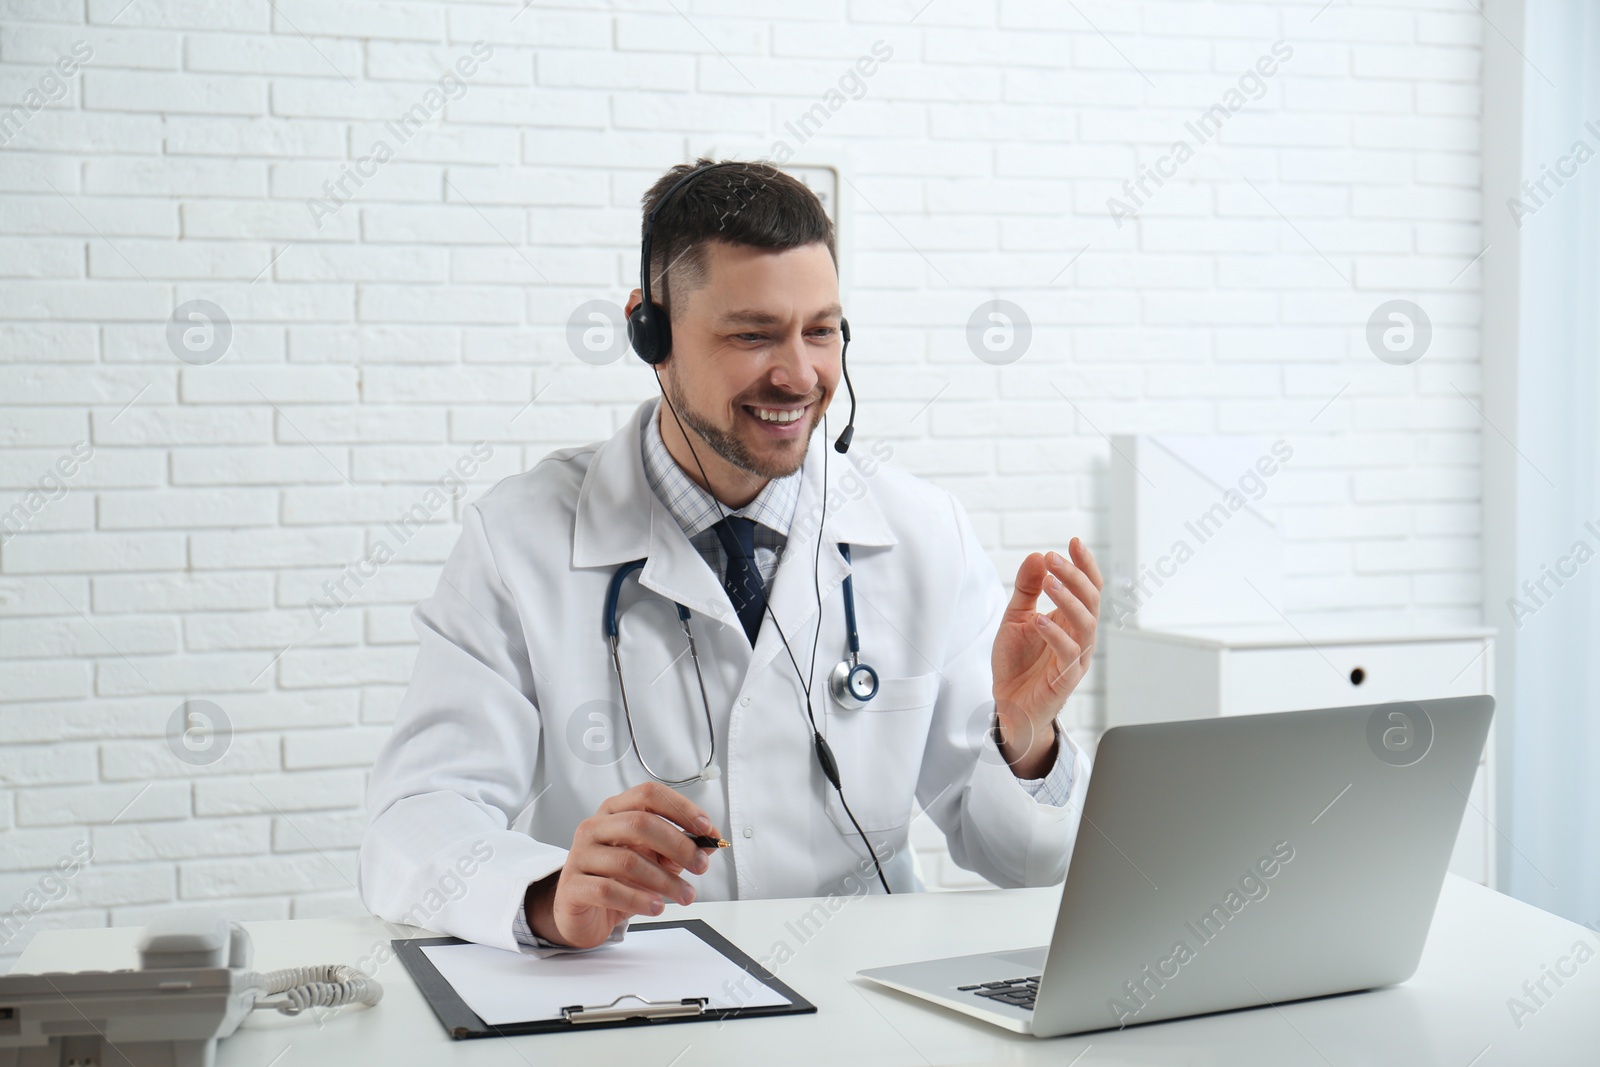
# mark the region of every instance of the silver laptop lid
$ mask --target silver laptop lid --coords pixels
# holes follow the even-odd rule
[[[1488,731],[1493,698],[1478,696],[1111,728],[1100,743],[1032,1022],[1034,1034],[1049,1036],[1378,986],[1405,980],[1416,968]]]

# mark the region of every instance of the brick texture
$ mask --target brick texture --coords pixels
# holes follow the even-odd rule
[[[358,908],[353,879],[366,773],[410,670],[409,607],[429,592],[458,530],[462,503],[558,447],[606,437],[654,385],[632,357],[595,367],[567,350],[566,319],[588,299],[623,301],[636,281],[639,196],[664,168],[700,152],[832,163],[843,169],[859,435],[893,444],[893,462],[956,492],[1002,571],[1076,533],[1104,552],[1108,434],[1145,431],[1254,433],[1286,438],[1297,450],[1262,504],[1287,537],[1286,611],[1392,610],[1476,622],[1479,596],[1479,44],[1485,28],[1471,5],[1409,0],[1375,4],[1010,0],[975,4],[698,2],[673,15],[540,3],[9,2],[0,35],[0,908],[8,911],[86,840],[94,858],[0,944],[2,968],[39,928],[140,921],[171,904],[219,901],[244,918],[322,915]],[[1375,360],[1365,335],[1372,310],[1397,297],[1425,307],[1434,331],[1426,359],[1403,367]],[[1032,326],[1029,349],[1004,366],[976,358],[968,318],[996,297],[1020,305]],[[478,440],[493,450],[374,574],[360,568],[388,525],[438,487]],[[977,884],[951,864],[927,818],[913,832],[926,878],[940,888]],[[1098,668],[1064,713],[1074,735],[1091,744],[1101,721]],[[219,757],[216,716],[173,717],[200,700],[226,714],[232,737]],[[183,306],[216,307],[225,319],[168,321]]]

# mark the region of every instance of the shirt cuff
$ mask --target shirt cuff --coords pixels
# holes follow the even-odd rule
[[[626,919],[616,926],[605,942],[591,948],[576,948],[547,940],[534,933],[527,922],[525,907],[519,907],[513,916],[513,935],[516,942],[534,956],[542,958],[563,954],[587,952],[606,945],[622,942],[628,923]]]
[[[1017,779],[1019,784],[1037,801],[1056,807],[1065,806],[1072,793],[1075,765],[1075,755],[1072,745],[1063,742],[1062,732],[1058,723],[1054,723],[1056,758],[1050,770],[1044,777],[1035,779]]]

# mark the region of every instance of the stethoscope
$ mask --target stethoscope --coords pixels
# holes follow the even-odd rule
[[[604,603],[604,627],[621,696],[623,710],[632,748],[641,765],[650,777],[668,786],[682,786],[698,781],[709,781],[718,778],[721,772],[715,764],[716,745],[712,717],[688,609],[680,603],[673,601],[693,665],[702,701],[709,752],[699,773],[688,778],[674,779],[662,776],[647,762],[639,745],[631,716],[620,658],[618,603],[623,581],[642,569],[646,561],[639,559],[622,564],[610,579]],[[875,669],[861,661],[851,573],[847,573],[842,584],[849,655],[833,668],[829,676],[829,690],[840,705],[851,710],[859,710],[878,693],[879,679]],[[846,563],[851,563],[848,544],[839,542],[838,547]]]

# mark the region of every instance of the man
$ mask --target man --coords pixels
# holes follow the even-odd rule
[[[1010,602],[962,507],[950,495],[883,463],[835,454],[819,428],[842,377],[841,312],[832,227],[814,194],[771,166],[701,162],[671,170],[649,190],[651,299],[669,314],[670,352],[652,368],[661,387],[608,442],[554,452],[531,471],[502,481],[464,511],[464,528],[434,594],[413,615],[420,644],[412,681],[372,775],[359,877],[364,902],[377,914],[500,947],[545,953],[587,949],[621,937],[628,919],[694,900],[857,892],[881,879],[896,891],[918,889],[907,841],[914,798],[945,834],[955,861],[1003,886],[1052,884],[1064,875],[1087,782],[1088,762],[1055,721],[1092,657],[1102,576],[1077,537],[1066,555],[1033,553],[1021,564]],[[877,695],[854,708],[830,693],[826,673],[846,648],[845,589],[852,589],[862,654],[879,676]],[[600,625],[611,586],[619,589],[616,657]],[[704,850],[688,834],[726,835],[732,848]],[[682,605],[696,645],[690,657],[672,604]],[[635,582],[612,581],[641,559]],[[837,789],[818,748],[837,762]]]

